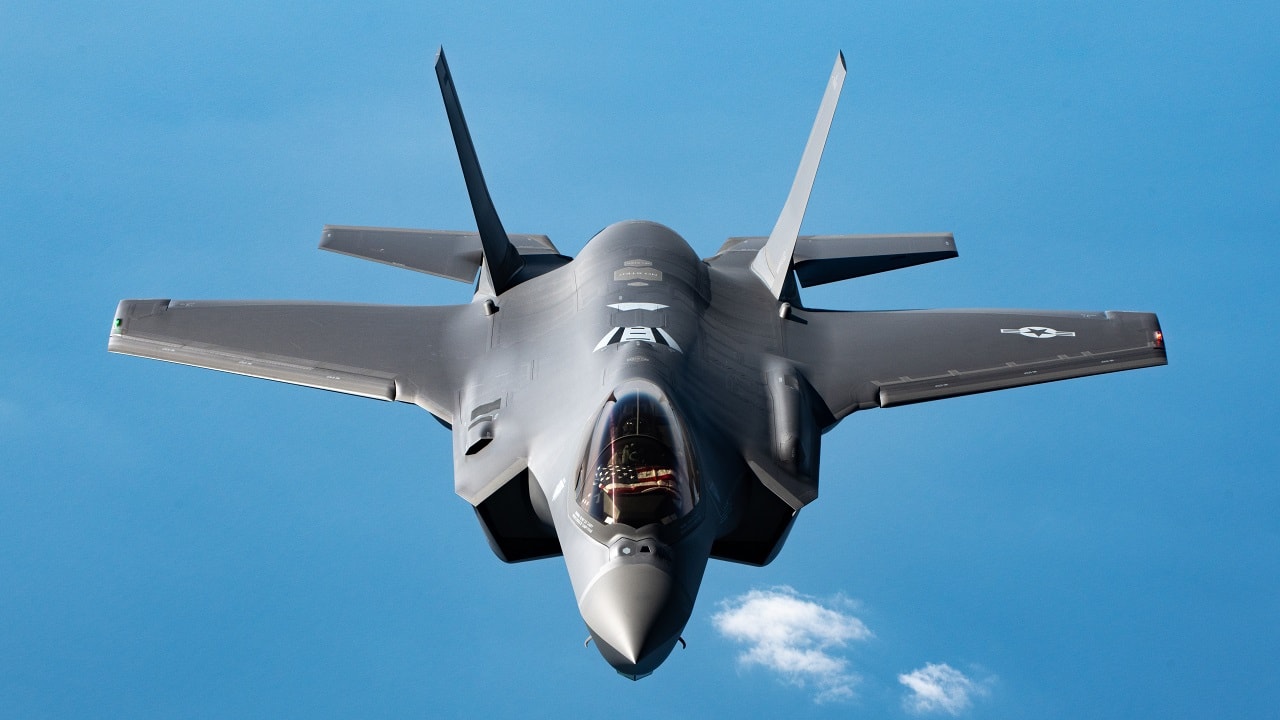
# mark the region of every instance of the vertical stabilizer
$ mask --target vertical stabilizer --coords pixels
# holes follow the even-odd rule
[[[436,58],[435,68],[447,114],[479,232],[485,261],[492,281],[495,294],[500,294],[517,283],[517,276],[525,263],[504,230],[486,186],[474,147],[442,48]]]
[[[841,51],[835,63],[791,189],[783,209],[768,239],[751,263],[751,268],[776,298],[780,298],[791,269],[792,257],[807,204],[846,73],[845,61]]]

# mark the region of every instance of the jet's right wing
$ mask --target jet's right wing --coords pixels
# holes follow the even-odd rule
[[[124,300],[117,309],[108,348],[112,352],[134,355],[384,400],[417,403],[445,422],[451,422],[458,392],[467,368],[484,349],[489,330],[476,306],[393,306],[311,302]]]
[[[796,310],[787,332],[787,354],[800,364],[801,370],[837,420],[858,409],[900,405],[1083,376],[1166,364],[1166,353],[1158,320],[1154,314],[1127,312],[1071,312],[998,310],[826,311]]]

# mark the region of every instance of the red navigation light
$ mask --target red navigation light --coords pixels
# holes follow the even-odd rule
[[[1155,330],[1153,335],[1155,347],[1159,348],[1163,348],[1163,334],[1161,330]]]

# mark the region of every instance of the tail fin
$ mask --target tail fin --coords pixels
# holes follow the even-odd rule
[[[518,276],[525,263],[518,251],[512,244],[499,218],[485,183],[471,137],[466,124],[454,84],[441,47],[436,58],[435,68],[447,114],[476,221],[484,256],[496,295],[519,283]]]
[[[776,298],[780,298],[790,274],[795,246],[817,169],[846,74],[845,60],[841,51],[837,58],[788,197],[774,228],[765,243],[751,263],[751,268]]]

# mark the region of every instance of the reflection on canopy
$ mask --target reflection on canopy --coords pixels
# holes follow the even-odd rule
[[[578,491],[579,504],[596,519],[607,524],[616,523],[638,528],[652,523],[669,523],[691,511],[698,496],[688,445],[681,421],[670,404],[656,386],[644,381],[633,381],[619,387],[604,406],[594,429]]]

